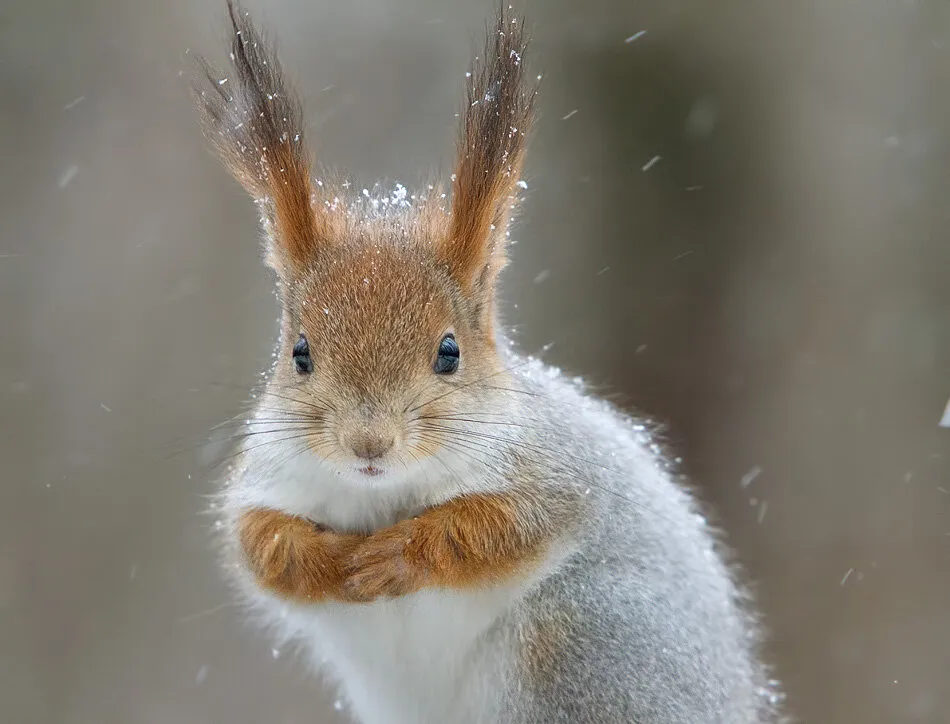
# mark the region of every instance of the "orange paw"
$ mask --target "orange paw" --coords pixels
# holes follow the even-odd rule
[[[240,521],[240,537],[249,567],[259,586],[276,594],[302,602],[312,602],[329,599],[346,599],[341,587],[344,579],[343,565],[362,537],[335,533],[309,520],[272,510],[256,509],[246,513]]]
[[[542,545],[522,529],[514,503],[503,496],[473,496],[455,499],[367,537],[357,544],[345,564],[344,592],[353,599],[364,601],[407,595],[426,587],[466,589],[495,585],[517,574],[522,565],[530,565]]]
[[[344,589],[349,597],[366,603],[382,597],[394,597],[406,595],[420,590],[426,584],[427,574],[426,568],[412,556],[414,526],[412,521],[407,521],[384,530],[367,538],[357,546],[346,565],[346,577]]]

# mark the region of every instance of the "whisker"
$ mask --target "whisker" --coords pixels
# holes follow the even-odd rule
[[[455,443],[459,442],[458,438],[464,435],[470,435],[485,441],[480,443],[467,438],[461,438],[469,445],[478,445],[481,453],[489,455],[498,453],[487,443],[491,441],[505,442],[522,451],[525,448],[545,457],[553,456],[559,459],[566,457],[571,460],[608,471],[622,476],[623,472],[605,465],[557,450],[553,450],[521,441],[475,432],[437,426],[432,427],[438,431],[456,438]],[[647,512],[667,520],[669,519],[641,502],[622,493],[600,484],[590,477],[591,470],[583,470],[572,466],[571,469],[589,486],[630,503]]]
[[[275,445],[286,442],[304,439],[312,435],[312,432],[304,432],[306,433],[294,435],[273,440],[269,440],[246,448],[242,448],[231,455],[225,457],[222,462],[228,460],[238,457],[245,453],[255,449],[269,445]]]
[[[200,611],[180,617],[177,621],[177,623],[184,623],[208,616],[226,609],[237,604],[231,601],[227,601],[216,606]]]
[[[538,398],[546,398],[547,396],[543,394],[523,389],[503,387],[498,386],[484,385],[482,389],[488,389],[516,393]]]
[[[163,459],[168,460],[188,452],[192,452],[206,446],[243,440],[256,435],[272,434],[295,431],[303,431],[311,428],[313,424],[301,422],[293,421],[288,426],[275,428],[264,430],[248,430],[242,433],[237,433],[230,435],[207,438],[199,442],[175,449],[168,453]]]
[[[405,410],[405,412],[414,412],[421,408],[431,404],[452,394],[499,375],[513,371],[530,363],[531,359],[526,359],[515,365],[508,367],[472,381],[453,388],[453,389],[435,397],[410,409]]]
[[[427,440],[431,443],[435,443],[437,446],[452,450],[476,465],[484,465],[484,459],[483,450],[464,442],[458,440],[450,441],[439,439],[436,435],[431,435]],[[433,451],[433,456],[437,455],[438,450]]]
[[[439,448],[445,449],[458,455],[477,468],[483,468],[494,474],[500,478],[504,478],[506,472],[498,463],[501,459],[492,448],[476,442],[469,442],[456,439],[448,440],[441,436],[429,432],[421,434],[419,438],[432,443],[437,447],[431,453],[432,458],[438,456]]]
[[[444,425],[434,425],[433,428],[443,432],[468,435],[491,441],[500,442],[533,449],[545,454],[559,458],[566,458],[611,472],[619,473],[621,472],[597,461],[576,456],[559,449],[549,448],[521,440],[499,436],[477,431],[465,430]]]
[[[224,387],[230,389],[239,389],[247,392],[254,398],[266,395],[293,402],[315,406],[328,412],[336,411],[334,407],[323,401],[312,398],[304,399],[279,394],[272,389],[268,389],[268,386],[273,387],[280,391],[287,392],[301,391],[301,388],[291,385],[276,385],[273,381],[267,382],[256,381],[246,384],[230,383],[215,381],[206,384],[210,386]]]
[[[293,423],[305,423],[320,424],[325,422],[324,418],[318,418],[308,415],[306,416],[274,417],[266,418],[247,418],[231,421],[217,425],[214,430],[223,430],[229,427],[249,427],[266,424]]]
[[[452,422],[466,422],[514,427],[518,427],[523,429],[546,430],[547,428],[543,426],[531,425],[508,421],[484,420],[480,420],[467,417],[462,417],[451,415],[425,415],[416,418],[422,420],[438,420]]]
[[[316,402],[312,399],[303,399],[286,395],[282,395],[270,390],[264,390],[259,393],[266,395],[303,405],[322,412],[331,412],[335,410],[322,402]]]

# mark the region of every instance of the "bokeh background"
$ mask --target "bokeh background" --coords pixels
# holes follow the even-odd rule
[[[531,66],[546,77],[528,170],[529,196],[506,284],[506,315],[528,351],[554,341],[547,357],[658,422],[754,581],[771,635],[769,650],[800,722],[950,722],[950,431],[937,427],[950,389],[950,4],[938,0],[526,0],[536,39]],[[215,569],[206,499],[225,449],[206,442],[213,425],[238,412],[269,360],[278,316],[270,277],[259,261],[255,208],[204,149],[187,91],[193,48],[224,59],[224,7],[220,0],[3,0],[0,23],[0,720],[13,724],[324,723],[345,721],[329,695],[235,611]],[[465,72],[493,0],[248,0],[249,7],[274,35],[308,108],[308,130],[323,162],[347,169],[358,186],[380,178],[418,181],[432,168],[448,173]]]

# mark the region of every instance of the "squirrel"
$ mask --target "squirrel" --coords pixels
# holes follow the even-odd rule
[[[268,44],[241,7],[229,0],[232,75],[222,75],[204,60],[195,92],[204,131],[226,167],[260,206],[265,262],[275,273],[281,312],[277,360],[246,422],[234,465],[221,493],[223,552],[236,592],[277,638],[296,644],[313,670],[334,679],[355,719],[365,724],[657,722],[683,724],[779,722],[782,696],[760,656],[760,625],[721,544],[641,425],[539,360],[517,353],[499,321],[497,286],[508,252],[509,228],[525,185],[520,179],[540,80],[527,73],[524,21],[502,4],[482,55],[470,69],[450,195],[432,185],[413,195],[400,185],[384,196],[317,176],[304,139],[301,105]]]

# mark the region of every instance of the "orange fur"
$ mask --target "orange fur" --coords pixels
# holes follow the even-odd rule
[[[227,79],[207,68],[198,100],[207,132],[228,169],[255,198],[262,213],[268,263],[278,274],[282,325],[277,359],[240,439],[242,459],[226,489],[228,552],[245,554],[239,572],[260,591],[245,591],[267,619],[339,677],[356,716],[368,722],[631,720],[705,721],[717,711],[730,721],[751,721],[765,690],[749,647],[751,630],[738,616],[736,592],[691,504],[631,432],[632,421],[595,402],[552,370],[518,355],[494,320],[496,280],[505,263],[508,228],[518,195],[537,86],[525,77],[523,25],[503,3],[481,60],[476,59],[463,116],[449,212],[434,185],[414,195],[398,184],[389,197],[311,176],[299,104],[267,47],[244,13],[230,0],[233,74]],[[666,584],[683,577],[683,593]],[[248,506],[276,505],[293,513]],[[304,515],[349,532],[335,532]]]
[[[291,346],[298,329],[306,334],[314,350],[320,350],[313,361],[316,366],[314,381],[343,371],[345,379],[332,380],[332,386],[352,388],[362,402],[385,396],[385,392],[407,385],[406,370],[416,370],[423,383],[433,383],[431,367],[442,335],[464,309],[450,284],[424,252],[382,243],[373,247],[354,246],[330,251],[313,264],[313,277],[297,284],[293,293],[299,297],[299,326],[291,327]]]
[[[206,78],[195,88],[204,129],[228,170],[261,205],[268,232],[266,260],[280,275],[282,294],[288,294],[311,277],[314,266],[335,249],[358,247],[371,250],[396,243],[425,252],[452,281],[471,308],[473,326],[490,342],[495,278],[506,262],[506,237],[512,211],[518,201],[517,185],[524,163],[527,134],[532,123],[536,86],[526,81],[522,57],[527,48],[522,21],[515,21],[510,11],[501,9],[495,32],[490,35],[483,60],[474,64],[458,145],[458,156],[453,180],[451,215],[442,206],[436,188],[425,201],[420,195],[398,220],[363,215],[361,207],[351,208],[346,191],[328,182],[315,185],[311,177],[312,163],[304,140],[301,105],[283,75],[278,59],[235,1],[227,0],[232,27],[231,51],[233,75],[226,78],[202,60]]]
[[[543,550],[548,535],[523,524],[516,498],[509,494],[462,496],[372,535],[358,545],[347,565],[348,577],[345,586],[348,594],[362,600],[371,600],[384,596],[400,596],[415,592],[424,587],[467,589],[498,584],[511,578],[538,559]]]
[[[346,572],[345,564],[364,537],[356,535],[339,534],[319,527],[311,521],[278,511],[266,509],[254,509],[244,513],[239,522],[239,538],[249,567],[260,586],[280,596],[303,602],[315,602],[327,600],[347,600],[351,599],[344,587]]]
[[[207,82],[195,89],[205,131],[227,168],[252,196],[263,204],[267,220],[272,226],[274,248],[269,249],[268,260],[285,279],[301,274],[322,244],[329,240],[324,215],[314,212],[310,160],[303,137],[302,109],[295,96],[286,83],[278,60],[247,16],[233,0],[227,0],[232,32],[231,54],[235,76],[225,79],[206,62],[202,60]]]
[[[518,22],[502,8],[494,34],[490,34],[483,62],[473,65],[459,144],[453,195],[451,230],[442,247],[442,252],[451,273],[463,290],[490,297],[496,275],[505,264],[506,235],[512,209],[517,202],[516,185],[523,167],[527,134],[533,121],[536,87],[525,82],[522,58],[527,48],[522,21]]]
[[[268,234],[268,260],[280,275],[283,306],[281,359],[273,379],[281,398],[300,404],[293,424],[312,425],[305,442],[318,457],[348,460],[359,434],[391,435],[395,454],[432,456],[454,439],[450,413],[477,397],[505,389],[504,368],[495,348],[491,319],[495,278],[504,263],[507,227],[515,204],[536,89],[525,81],[523,25],[502,9],[482,62],[475,65],[462,127],[450,215],[442,206],[438,189],[388,213],[371,212],[362,198],[348,202],[342,188],[311,182],[311,162],[303,144],[300,106],[263,39],[234,1],[229,0],[234,76],[226,84],[206,65],[206,86],[198,93],[205,129],[229,170],[263,206]],[[507,580],[540,557],[552,532],[538,520],[537,502],[513,493],[462,496],[365,538],[322,530],[310,521],[271,510],[248,510],[240,520],[240,540],[252,571],[263,588],[294,600],[370,599],[409,593],[424,587],[471,588]],[[442,336],[451,329],[463,353],[458,378],[438,378],[432,370]],[[312,373],[302,377],[295,371],[290,352],[302,333],[312,349]]]
[[[500,584],[531,566],[543,553],[551,533],[543,527],[524,524],[517,497],[504,494],[462,496],[368,536],[335,533],[319,527],[310,521],[275,510],[255,509],[244,513],[239,524],[241,544],[255,578],[263,588],[301,603],[328,600],[370,601],[383,596],[403,596],[427,587],[466,589]]]

